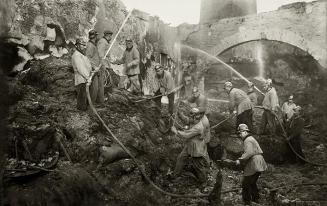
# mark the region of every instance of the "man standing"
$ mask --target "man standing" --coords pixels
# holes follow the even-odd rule
[[[106,57],[105,56],[107,51],[108,51],[110,44],[110,43],[112,36],[113,33],[109,30],[105,30],[104,33],[103,38],[100,39],[97,45],[98,52],[101,60],[102,66],[101,70],[104,72],[106,70],[108,70],[110,74],[109,77],[110,83],[113,87],[117,87],[118,82],[114,79],[115,74],[112,68],[111,68],[109,59],[110,57],[108,53]],[[104,84],[105,80],[106,79],[102,78],[103,81],[99,82],[99,86],[100,88],[104,88]],[[104,78],[104,73],[103,76]]]
[[[255,138],[251,135],[249,130],[246,124],[240,124],[238,127],[238,132],[243,141],[244,152],[240,158],[236,162],[237,165],[241,164],[245,166],[244,169],[244,174],[243,172],[244,177],[242,183],[242,198],[245,205],[251,205],[251,201],[257,202],[259,198],[259,191],[257,185],[257,181],[261,173],[267,169],[267,165],[262,155],[263,152]]]
[[[257,105],[257,95],[254,90],[254,85],[251,81],[248,85],[248,90],[247,94],[250,100],[254,107],[255,106]]]
[[[276,132],[276,124],[275,115],[271,112],[277,113],[279,108],[279,103],[277,93],[274,87],[272,87],[272,81],[273,80],[269,79],[265,82],[264,88],[266,91],[262,105],[264,109],[264,111],[262,117],[260,132],[260,134],[264,134],[266,129],[266,125],[268,124],[270,128],[272,134]]]
[[[169,103],[168,110],[170,115],[172,115],[174,111],[174,98],[175,94],[176,93],[172,92],[174,88],[174,81],[169,71],[164,70],[162,66],[160,64],[156,64],[158,65],[155,65],[155,69],[156,73],[155,77],[157,84],[156,83],[157,88],[154,90],[156,91],[154,94],[155,96],[160,95],[166,95],[168,98]],[[155,98],[154,100],[159,108],[161,109],[161,100],[162,96]]]
[[[187,99],[186,103],[195,103],[196,105],[196,109],[197,107],[200,111],[201,112],[207,113],[207,109],[208,101],[207,97],[202,94],[200,94],[198,87],[194,86],[192,90],[192,96]]]
[[[141,85],[139,79],[140,70],[139,68],[140,56],[139,51],[135,47],[131,38],[127,38],[125,42],[126,42],[126,49],[123,55],[120,59],[113,61],[110,63],[117,64],[124,64],[124,69],[129,81],[128,85],[129,89],[132,93],[139,94],[142,92],[141,89]]]
[[[296,106],[293,110],[294,110],[294,114],[292,118],[290,120],[289,126],[287,129],[288,136],[288,140],[292,147],[298,155],[302,157],[303,159],[299,158],[292,150],[292,159],[297,162],[302,164],[306,162],[303,160],[305,158],[304,152],[303,154],[301,143],[302,139],[301,135],[303,131],[304,124],[304,120],[301,115],[301,108],[300,106]]]
[[[288,101],[284,102],[284,104],[282,106],[281,111],[282,109],[282,113],[284,124],[285,125],[287,125],[292,117],[294,113],[294,110],[296,107],[295,103],[293,101],[293,95],[291,95],[290,97],[289,95]]]
[[[85,43],[81,39],[77,39],[75,44],[76,48],[72,56],[72,64],[74,71],[75,82],[75,86],[77,91],[77,109],[84,111],[87,110],[87,106],[88,106],[87,102],[86,89],[86,84],[90,75],[92,68],[91,64],[89,60],[84,54],[85,47]]]
[[[224,87],[225,91],[228,93],[229,97],[229,105],[230,113],[232,113],[237,114],[236,119],[236,129],[238,125],[243,123],[244,124],[248,125],[251,131],[253,131],[253,117],[252,119],[253,113],[253,106],[249,98],[245,92],[239,89],[235,88],[233,88],[233,86],[231,82],[225,82]]]
[[[95,30],[91,30],[89,33],[89,42],[87,43],[86,50],[86,55],[89,59],[91,63],[93,69],[95,73],[93,77],[92,82],[90,89],[90,95],[93,103],[98,103],[102,105],[104,102],[104,98],[103,77],[103,70],[99,68],[101,60],[100,59],[97,47],[98,35],[98,34]]]
[[[197,108],[193,108],[191,112],[193,120],[192,121],[193,123],[190,129],[183,131],[179,131],[174,127],[172,127],[172,132],[176,134],[181,138],[185,139],[185,145],[181,153],[179,154],[174,171],[174,177],[180,174],[185,164],[186,160],[190,157],[195,176],[196,176],[201,183],[206,183],[206,176],[207,168],[209,163],[208,160],[208,156],[206,140],[205,135],[203,122],[201,120],[205,112],[200,112]]]

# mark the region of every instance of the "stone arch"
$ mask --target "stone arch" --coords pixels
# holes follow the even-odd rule
[[[280,30],[276,29],[264,30],[257,29],[249,30],[241,29],[240,27],[240,31],[219,41],[220,42],[209,51],[216,56],[233,47],[240,44],[252,41],[261,40],[272,40],[286,43],[297,47],[307,52],[316,60],[317,60],[322,67],[327,68],[327,53],[325,45],[319,45],[294,32],[287,30]]]

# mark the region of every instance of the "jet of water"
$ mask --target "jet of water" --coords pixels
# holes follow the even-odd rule
[[[204,51],[197,48],[193,48],[193,47],[187,45],[181,44],[181,48],[182,47],[192,50],[192,51],[200,53],[212,59],[214,59],[214,60],[219,62],[235,73],[237,75],[248,83],[250,83],[251,82],[240,73],[234,69],[234,68],[227,64],[223,61],[217,57],[210,54]],[[255,86],[254,87],[257,91],[263,95],[265,94]]]

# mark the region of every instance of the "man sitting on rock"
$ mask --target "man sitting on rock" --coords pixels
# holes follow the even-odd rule
[[[156,73],[155,77],[156,83],[155,93],[154,94],[155,96],[160,95],[166,95],[168,99],[169,106],[168,107],[169,114],[172,115],[174,111],[174,104],[175,92],[173,92],[174,86],[174,81],[169,71],[164,70],[164,69],[160,64],[156,64],[154,68],[155,68]],[[162,96],[158,97],[154,99],[161,112],[161,102]]]
[[[75,44],[76,48],[72,56],[72,64],[74,71],[75,82],[75,86],[77,91],[77,109],[84,111],[87,110],[88,102],[87,104],[86,88],[86,84],[91,73],[92,69],[91,63],[90,62],[88,58],[84,55],[85,49],[86,44],[81,39],[77,39]]]
[[[236,119],[236,125],[243,124],[241,123],[248,125],[251,131],[253,131],[253,106],[249,98],[245,92],[240,89],[236,88],[233,88],[233,86],[231,82],[225,82],[224,87],[225,91],[228,93],[229,97],[229,105],[230,113],[232,113],[237,114]]]
[[[174,172],[174,177],[178,176],[181,172],[188,158],[191,160],[191,164],[195,175],[201,183],[206,183],[207,168],[209,163],[208,160],[208,154],[207,149],[205,127],[202,120],[204,112],[200,112],[197,108],[193,108],[192,111],[193,124],[192,124],[191,128],[183,131],[179,131],[174,127],[172,127],[172,132],[176,134],[185,140],[185,145],[182,151],[178,156]]]
[[[258,202],[259,196],[259,191],[257,185],[257,181],[262,172],[267,169],[267,165],[262,155],[263,152],[255,138],[250,134],[250,131],[246,124],[240,124],[238,127],[238,132],[243,141],[244,152],[240,158],[236,162],[237,165],[244,164],[244,174],[243,172],[244,177],[242,183],[242,197],[245,205],[251,205],[251,201]]]

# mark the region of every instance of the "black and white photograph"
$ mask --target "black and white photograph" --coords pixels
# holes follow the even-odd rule
[[[0,206],[250,206],[327,206],[327,0],[0,0]]]

